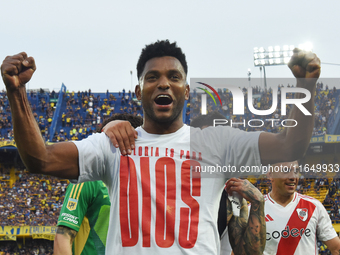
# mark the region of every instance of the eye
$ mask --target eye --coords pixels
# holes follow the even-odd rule
[[[157,79],[158,78],[154,75],[149,75],[151,76],[147,76],[146,79],[146,80],[150,82],[151,81],[153,81]]]
[[[170,76],[171,80],[175,80],[176,81],[180,80],[180,79],[179,75],[171,75],[171,78]]]

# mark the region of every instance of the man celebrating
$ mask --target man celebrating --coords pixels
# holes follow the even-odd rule
[[[268,174],[268,178],[271,180],[272,188],[271,192],[265,196],[265,202],[266,226],[267,231],[266,244],[264,254],[269,255],[277,254],[292,255],[317,254],[317,240],[323,241],[327,246],[330,251],[334,254],[339,254],[340,246],[340,240],[333,227],[331,221],[327,212],[323,205],[316,199],[295,192],[298,183],[299,169],[300,169],[297,161],[273,165],[271,170]],[[282,172],[283,167],[287,169]]]
[[[207,128],[203,130],[191,129],[182,123],[182,114],[184,101],[189,98],[189,87],[186,83],[187,67],[185,56],[175,43],[167,41],[159,41],[144,48],[137,65],[139,83],[135,90],[137,98],[142,101],[144,117],[144,125],[136,130],[138,137],[135,144],[133,138],[136,134],[128,122],[120,122],[113,127],[103,128],[106,134],[95,134],[82,141],[45,145],[28,103],[25,87],[36,69],[34,59],[25,53],[7,57],[0,68],[10,102],[16,143],[22,159],[29,171],[83,181],[103,180],[108,188],[111,202],[110,221],[106,250],[108,254],[203,254],[219,254],[219,237],[216,225],[219,199],[227,177],[221,178],[206,178],[202,173],[191,171],[204,165],[233,165],[238,169],[243,165],[256,165],[288,161],[302,156],[307,149],[312,132],[314,103],[313,99],[303,105],[312,115],[306,115],[296,108],[291,111],[289,118],[297,121],[298,126],[287,128],[280,134],[260,133],[249,133],[226,127]],[[305,88],[314,96],[316,81],[320,74],[320,62],[315,54],[295,50],[289,66],[297,80],[297,86]],[[230,181],[227,188],[231,192],[239,190],[237,181]],[[254,218],[253,227],[254,231],[263,231],[260,222]],[[258,240],[253,245],[261,250],[263,240]],[[298,92],[295,97],[305,97]]]

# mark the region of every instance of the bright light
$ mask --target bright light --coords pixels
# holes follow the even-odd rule
[[[311,42],[307,42],[303,44],[302,43],[302,48],[300,48],[306,51],[312,51],[313,47],[312,43]]]
[[[268,48],[260,47],[255,47],[253,57],[254,55],[254,65],[257,66],[283,65],[289,63],[290,59],[293,54],[293,49],[295,49],[295,45],[285,45],[281,46],[269,46]],[[307,44],[299,45],[299,46],[304,48],[302,49],[311,49],[311,44],[309,43],[305,43]]]
[[[307,43],[301,44],[300,43],[298,48],[305,51],[312,51],[313,47],[312,43],[309,42],[305,42]]]

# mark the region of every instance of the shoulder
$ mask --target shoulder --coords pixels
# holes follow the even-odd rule
[[[305,202],[313,204],[317,209],[319,211],[326,211],[326,210],[322,203],[318,200],[312,197],[305,195],[299,194],[298,192],[298,196],[297,194],[298,199],[305,201]]]

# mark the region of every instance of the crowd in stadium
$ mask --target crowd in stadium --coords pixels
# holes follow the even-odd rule
[[[0,225],[29,226],[52,226],[56,225],[68,181],[52,177],[45,177],[29,174],[23,169],[12,169],[2,166],[0,174]],[[140,103],[134,99],[134,93],[129,92],[109,93],[94,94],[90,90],[82,92],[70,92],[64,93],[65,107],[60,117],[60,124],[51,138],[52,142],[82,139],[95,132],[103,121],[114,113],[131,113],[135,115],[141,115],[142,111]],[[312,189],[318,194],[323,188],[328,190],[324,203],[334,223],[340,223],[340,179],[330,179],[326,178],[316,179],[301,178],[298,187],[298,192],[305,194]],[[29,92],[29,98],[33,112],[42,134],[46,141],[50,138],[50,129],[55,111],[58,94],[53,91],[49,93],[42,91]],[[315,110],[315,120],[314,135],[326,134],[329,117],[333,111],[338,91],[334,88],[330,89],[322,83],[317,83]],[[262,117],[254,115],[247,108],[244,115],[232,115],[232,95],[230,91],[220,89],[219,94],[224,105],[219,109],[214,104],[212,100],[208,100],[208,112],[218,109],[227,119],[237,122],[249,119],[258,119]],[[43,239],[41,244],[37,242],[25,247],[25,252],[17,246],[13,247],[13,241],[1,246],[0,254],[52,254],[51,242],[47,244]],[[6,92],[1,92],[0,97],[0,128],[2,140],[13,140],[13,134],[9,104],[7,99]],[[262,110],[269,109],[272,104],[272,90],[267,91],[257,87],[253,89],[253,95],[257,95],[253,101],[254,108]],[[186,113],[186,123],[200,114],[200,94],[193,90],[190,100],[187,104]],[[281,132],[282,126],[278,125],[270,126],[270,121],[262,127],[257,128],[237,126],[248,131],[263,130],[270,132]],[[265,194],[269,192],[270,186],[267,179],[258,179],[254,184]],[[266,118],[281,119],[280,104],[274,113]],[[282,85],[278,85],[279,91]]]
[[[0,211],[0,225],[22,226],[26,225],[33,226],[52,226],[56,225],[66,188],[68,184],[68,180],[63,180],[53,177],[47,177],[30,174],[26,171],[22,169],[9,169],[1,166],[0,198],[1,196]],[[11,175],[10,171],[15,171],[14,175]],[[15,176],[13,181],[11,180],[11,176]],[[11,188],[10,182],[13,183]]]
[[[134,93],[128,92],[108,93],[93,93],[90,90],[82,92],[67,92],[63,94],[64,99],[66,106],[60,117],[60,124],[51,139],[53,142],[71,140],[79,140],[84,138],[93,133],[103,120],[115,113],[129,113],[137,115],[142,115],[140,102],[134,99]],[[46,141],[50,138],[49,129],[51,125],[56,104],[55,102],[47,102],[47,100],[53,101],[58,98],[58,94],[53,91],[49,93],[42,91],[38,92],[30,92],[29,97],[33,112],[42,134]],[[326,134],[329,117],[333,111],[338,93],[335,88],[330,89],[321,82],[317,84],[315,104],[315,118],[314,135]],[[250,119],[260,119],[264,116],[259,116],[252,114],[247,107],[244,115],[232,115],[232,93],[226,89],[218,91],[223,103],[222,107],[216,106],[212,100],[208,100],[207,108],[208,112],[218,110],[225,116],[227,120],[231,120],[235,123],[241,123]],[[0,94],[0,128],[3,140],[9,140],[13,139],[10,109],[5,91]],[[273,103],[271,87],[268,91],[254,86],[253,91],[253,104],[255,109],[264,110],[269,109]],[[185,122],[189,124],[190,120],[198,116],[201,110],[200,95],[195,89],[187,105]],[[261,130],[272,132],[280,132],[283,128],[278,121],[273,126],[272,122],[264,122],[264,125],[260,127],[254,127],[239,125],[234,126],[248,131]],[[278,85],[278,107],[270,116],[266,116],[266,120],[270,118],[284,120],[287,116],[281,116],[280,96],[281,98],[280,89],[284,85]],[[245,96],[245,101],[247,101],[247,96],[246,89],[243,89]],[[287,97],[291,98],[293,94],[288,94]]]
[[[25,244],[23,244],[11,241],[2,241],[0,249],[0,255],[52,255],[53,253],[53,242],[51,241],[46,240],[42,239],[35,239],[31,240],[26,240]]]

